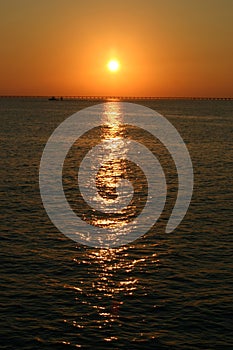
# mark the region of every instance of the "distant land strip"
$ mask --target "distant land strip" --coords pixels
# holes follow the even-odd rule
[[[36,96],[4,95],[0,95],[0,98],[40,98],[47,99],[53,101],[74,100],[81,100],[90,101],[94,100],[105,101],[110,101],[119,100],[123,101],[140,100],[233,100],[233,97],[158,97],[150,96],[152,97],[128,96],[60,96]]]

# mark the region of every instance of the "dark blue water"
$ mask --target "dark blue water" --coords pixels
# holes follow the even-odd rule
[[[166,215],[150,233],[135,242],[120,248],[104,250],[78,245],[60,233],[50,221],[43,207],[40,196],[38,180],[40,158],[49,136],[62,121],[76,111],[92,104],[88,102],[68,101],[48,101],[44,99],[1,99],[0,100],[1,134],[1,294],[0,349],[133,349],[183,350],[200,349],[233,349],[232,330],[232,223],[233,198],[232,193],[233,149],[233,101],[194,101],[174,100],[150,101],[145,104],[163,114],[177,129],[186,143],[193,162],[195,181],[192,201],[184,220],[172,234],[164,234]]]

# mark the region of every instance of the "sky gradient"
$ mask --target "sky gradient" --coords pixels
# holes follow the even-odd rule
[[[146,0],[122,1],[90,0],[83,1],[65,0],[32,1],[28,0],[0,0],[0,95],[54,95],[58,96],[95,95],[193,97],[233,97],[233,0],[176,0]],[[113,58],[119,59],[122,68],[114,74],[108,71],[107,62]]]

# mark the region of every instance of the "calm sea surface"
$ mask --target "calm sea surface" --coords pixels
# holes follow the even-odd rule
[[[40,159],[47,140],[56,127],[74,112],[95,103],[75,101],[49,101],[45,99],[0,98],[1,178],[1,270],[0,274],[1,292],[0,349],[7,349],[109,349],[151,350],[233,349],[232,328],[232,270],[233,260],[232,241],[233,225],[232,214],[233,206],[232,183],[233,161],[233,101],[213,101],[157,100],[142,103],[163,114],[177,129],[187,145],[193,163],[195,180],[192,201],[184,220],[173,233],[166,234],[164,229],[169,213],[168,209],[148,234],[124,247],[109,249],[100,249],[82,246],[67,238],[52,224],[45,211],[41,200],[38,180]],[[72,168],[63,181],[67,187],[67,199],[72,192],[71,180]],[[169,198],[174,197],[173,193],[177,186],[171,182]],[[70,202],[80,211],[74,198],[69,198]]]

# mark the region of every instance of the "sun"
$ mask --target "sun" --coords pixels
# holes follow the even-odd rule
[[[113,59],[109,61],[107,65],[109,71],[114,72],[115,72],[119,71],[120,67],[120,64],[118,60],[114,59]]]

